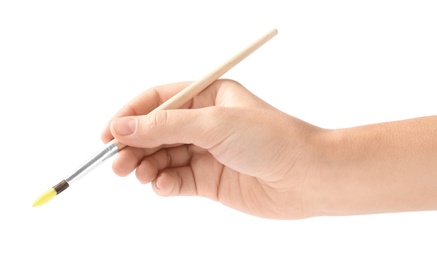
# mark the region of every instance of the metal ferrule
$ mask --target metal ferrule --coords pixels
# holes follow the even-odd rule
[[[112,141],[108,143],[100,150],[93,156],[85,162],[75,171],[68,178],[64,179],[71,185],[71,183],[76,181],[87,174],[88,173],[102,163],[114,155],[118,153],[118,148]]]

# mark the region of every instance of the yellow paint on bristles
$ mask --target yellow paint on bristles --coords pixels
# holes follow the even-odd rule
[[[46,203],[56,196],[57,194],[56,190],[53,188],[50,189],[42,194],[42,195],[38,197],[32,206],[33,207],[37,207],[42,205]]]

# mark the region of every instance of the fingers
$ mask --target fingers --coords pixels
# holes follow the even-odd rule
[[[267,104],[252,94],[240,84],[234,81],[221,79],[214,82],[190,101],[180,108],[200,108],[217,105],[229,107],[230,106],[253,106],[253,107],[266,105]],[[113,116],[112,120],[117,118],[129,116],[137,116],[147,114],[190,84],[190,82],[181,82],[165,85],[149,89],[139,95],[126,105],[117,113]],[[101,137],[104,142],[108,142],[114,138],[110,130],[110,123],[104,130]]]
[[[191,145],[184,145],[176,147],[162,149],[151,155],[144,158],[136,170],[136,176],[139,181],[144,184],[152,182],[152,186],[155,192],[162,196],[200,196],[207,197],[211,199],[217,200],[217,192],[222,174],[223,166],[214,159],[207,151]]]
[[[226,108],[222,107],[210,107],[199,109],[187,109],[165,110],[155,112],[144,116],[126,117],[113,120],[110,127],[112,135],[119,141],[129,146],[146,148],[157,147],[167,144],[194,144],[205,149],[213,147],[224,140],[237,129],[242,127],[239,123],[238,115]],[[232,124],[229,120],[233,120]]]
[[[160,148],[148,149],[144,149],[132,147],[127,147],[120,151],[117,157],[112,164],[112,168],[115,173],[119,176],[124,177],[134,171],[141,162],[144,157],[154,153]]]
[[[136,170],[136,176],[139,181],[144,184],[148,183],[155,179],[159,172],[164,169],[169,168],[180,167],[189,164],[191,157],[191,153],[188,146],[185,145],[172,148],[162,149],[150,156],[144,158],[139,165]]]
[[[152,186],[156,193],[162,196],[169,196],[184,195],[191,196],[198,195],[194,173],[190,164],[192,154],[187,145],[177,147],[162,149],[150,156],[143,159],[143,160],[136,170],[136,176],[139,181],[144,184],[153,181]]]
[[[152,184],[153,189],[158,195],[165,196],[197,196],[198,194],[193,172],[190,167],[178,167],[180,168],[169,169],[161,174]]]
[[[148,113],[161,104],[179,92],[188,85],[191,83],[189,82],[179,82],[160,86],[148,89],[136,97],[131,101],[123,107],[114,115],[112,119],[127,116],[143,115]],[[106,143],[113,139],[113,137],[109,130],[109,123],[108,123],[101,135],[101,138],[104,143]]]
[[[126,176],[134,170],[138,165],[138,163],[141,159],[144,156],[142,151],[145,149],[134,148],[132,147],[127,147],[127,148],[119,152],[117,158],[113,163],[112,167],[114,172],[119,176],[124,177]]]

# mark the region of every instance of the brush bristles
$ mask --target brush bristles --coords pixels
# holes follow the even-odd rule
[[[46,203],[55,197],[57,194],[56,190],[53,188],[52,188],[45,192],[36,199],[32,206],[33,207],[37,207],[42,205]]]
[[[67,181],[64,180],[62,181],[38,197],[32,206],[33,207],[37,207],[42,205],[46,203],[52,199],[57,195],[69,187],[69,185]]]

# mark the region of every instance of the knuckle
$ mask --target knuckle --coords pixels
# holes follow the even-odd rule
[[[168,111],[166,110],[162,110],[158,111],[149,116],[149,120],[147,122],[151,128],[157,128],[162,126],[166,124],[168,120]]]

